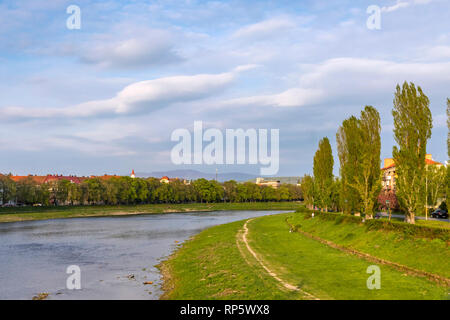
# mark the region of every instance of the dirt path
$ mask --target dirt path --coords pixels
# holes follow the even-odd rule
[[[249,245],[247,237],[249,232],[247,224],[254,219],[250,219],[245,222],[242,232],[238,232],[237,236],[245,245],[248,251],[257,261],[264,269],[268,274],[279,282],[285,288],[289,290],[299,291],[302,294],[308,299],[313,300],[320,300],[320,299],[309,293],[283,280],[273,271],[269,268]],[[242,250],[241,253],[248,264],[249,263],[243,254]]]

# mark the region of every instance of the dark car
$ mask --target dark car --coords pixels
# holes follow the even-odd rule
[[[435,210],[435,211],[431,213],[431,217],[434,218],[444,219],[448,219],[448,212],[441,209],[439,209]]]

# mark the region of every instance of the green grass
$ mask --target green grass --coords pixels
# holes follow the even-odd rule
[[[198,203],[188,204],[157,204],[135,205],[99,206],[63,206],[41,207],[16,207],[0,208],[0,222],[8,222],[32,220],[38,220],[64,218],[116,215],[121,214],[142,214],[161,213],[176,212],[199,211],[236,210],[297,210],[301,205],[297,202],[270,202],[266,203],[258,202],[250,202],[246,203],[220,203],[202,204]]]
[[[367,267],[374,264],[361,258],[332,248],[298,233],[290,233],[284,218],[292,216],[292,220],[313,232],[339,240],[347,244],[354,244],[366,237],[364,248],[372,248],[371,253],[385,255],[393,248],[397,255],[406,249],[418,249],[418,255],[414,251],[401,255],[401,261],[428,267],[443,274],[448,274],[448,249],[439,242],[433,241],[422,243],[410,239],[388,238],[380,242],[378,238],[371,234],[365,234],[364,229],[350,224],[344,228],[340,225],[324,224],[323,228],[315,223],[320,219],[307,220],[302,213],[291,213],[263,217],[255,219],[248,224],[250,244],[267,266],[282,279],[322,299],[447,299],[448,288],[421,277],[411,276],[385,265],[379,265],[381,272],[381,290],[367,290],[366,281],[369,276],[366,272]],[[166,276],[165,287],[166,293],[163,298],[178,299],[302,299],[300,292],[285,289],[263,269],[255,259],[244,249],[244,256],[240,252],[236,243],[236,234],[241,229],[243,221],[209,228],[183,245],[175,254],[162,264],[161,268]],[[419,249],[418,245],[425,245],[425,249]]]
[[[347,222],[342,219],[334,220],[325,220],[316,215],[316,217],[312,219],[309,214],[297,213],[288,221],[294,225],[299,225],[300,229],[313,234],[319,237],[350,248],[384,259],[421,270],[440,275],[450,279],[450,251],[446,242],[440,239],[431,239],[408,237],[401,233],[393,231],[377,230],[367,230],[366,225],[351,222]]]
[[[430,220],[417,220],[414,222],[418,225],[428,226],[433,227],[437,227],[441,228],[450,229],[450,223],[446,221]]]
[[[240,221],[207,229],[182,246],[171,258],[160,266],[164,275],[171,277],[165,279],[164,286],[166,290],[171,290],[162,298],[171,299],[294,299],[300,297],[298,293],[279,290],[278,282],[267,274],[260,271],[257,265],[250,267],[242,256],[236,244],[236,233],[241,229],[244,222]]]

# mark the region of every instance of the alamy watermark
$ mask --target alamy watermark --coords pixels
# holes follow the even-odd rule
[[[368,278],[366,282],[367,287],[369,290],[380,289],[381,289],[381,271],[379,266],[375,265],[371,265],[367,268],[366,273],[371,274]]]
[[[69,5],[66,10],[66,13],[71,15],[67,18],[66,23],[66,25],[69,30],[80,29],[81,29],[81,10],[79,6],[75,5]]]
[[[72,290],[77,290],[81,289],[81,270],[79,266],[77,265],[71,265],[67,267],[66,272],[66,273],[71,275],[66,279],[66,285],[67,289]]]
[[[177,129],[172,132],[171,141],[180,142],[171,149],[171,162],[177,165],[184,164],[204,164],[211,165],[215,164],[219,165],[226,164],[228,165],[239,164],[261,165],[260,170],[260,175],[274,175],[278,173],[279,167],[279,129],[270,129],[270,155],[269,152],[269,129],[226,129],[224,135],[220,129],[210,128],[203,130],[203,121],[194,121],[193,137],[188,129]],[[203,147],[203,142],[207,142],[207,146]]]
[[[367,9],[366,13],[370,15],[367,20],[366,25],[369,30],[380,30],[381,28],[381,13],[382,9],[377,5],[370,5]]]

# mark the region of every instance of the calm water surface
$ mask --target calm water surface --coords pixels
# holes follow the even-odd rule
[[[208,227],[248,218],[278,213],[284,211],[219,211],[215,212],[180,213],[114,217],[82,218],[6,223],[0,223],[0,299],[29,299],[41,292],[50,292],[49,299],[158,299],[161,294],[161,281],[159,271],[154,267],[175,249],[179,243]],[[66,290],[66,268],[70,265],[78,265],[81,269],[81,290]],[[152,285],[143,285],[147,281],[153,281]]]

